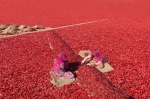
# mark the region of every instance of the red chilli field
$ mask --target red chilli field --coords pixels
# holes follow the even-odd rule
[[[47,27],[55,27],[92,21],[106,19],[105,21],[100,21],[96,23],[87,24],[60,29],[21,35],[5,38],[0,38],[0,99],[50,99],[121,99],[129,99],[131,95],[136,99],[150,99],[149,89],[150,91],[150,66],[149,68],[150,60],[150,19],[150,8],[149,6],[150,2],[146,0],[81,0],[47,0],[43,1],[37,0],[0,0],[0,24],[23,24],[32,26],[37,24]],[[67,55],[71,63],[80,62],[81,60],[77,55],[79,51],[84,49],[98,50],[105,56],[109,58],[109,63],[115,70],[104,74],[103,74],[96,69],[85,65],[80,67],[79,68],[77,74],[77,80],[71,84],[58,88],[54,86],[50,83],[51,77],[49,72],[53,66],[53,62],[59,52],[64,51]],[[54,49],[50,49],[48,42],[48,37]]]

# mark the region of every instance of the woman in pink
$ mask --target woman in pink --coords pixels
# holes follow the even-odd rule
[[[73,78],[74,76],[72,72],[68,71],[66,71],[66,68],[68,68],[68,60],[65,54],[64,53],[60,53],[62,54],[59,54],[58,58],[54,60],[54,74],[60,77]]]
[[[86,64],[92,66],[96,66],[102,63],[103,58],[99,51],[95,51],[93,52],[86,57],[82,60],[81,64]]]

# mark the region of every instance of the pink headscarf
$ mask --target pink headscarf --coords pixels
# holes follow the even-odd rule
[[[91,55],[91,56],[96,58],[96,62],[102,62],[102,58],[103,60],[102,56],[98,50],[94,51]]]
[[[63,62],[66,61],[67,61],[67,57],[66,57],[65,53],[60,53],[57,59],[54,60],[54,72],[56,75],[60,75],[60,76],[64,74],[60,71],[60,68],[64,68],[65,65],[68,65],[68,63]]]

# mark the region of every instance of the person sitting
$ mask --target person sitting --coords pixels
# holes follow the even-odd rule
[[[66,55],[64,54],[66,53],[60,53],[58,57],[54,60],[54,74],[60,77],[73,78],[74,76],[75,75],[71,72],[70,71],[66,71],[66,70],[68,67],[68,60]]]
[[[89,65],[90,66],[97,66],[102,63],[103,63],[103,58],[99,51],[95,51],[91,53],[90,53],[83,59],[81,63],[82,65],[85,64]],[[102,69],[103,67],[103,65],[99,65],[101,66]]]

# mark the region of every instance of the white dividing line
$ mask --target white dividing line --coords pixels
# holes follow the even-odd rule
[[[87,24],[94,23],[107,20],[109,19],[103,19],[101,20],[100,20],[88,22],[81,23],[69,25],[57,27],[48,29],[49,30],[54,30],[64,28],[76,26]]]
[[[32,32],[25,32],[20,34],[10,35],[0,35],[0,38],[4,38],[16,36],[27,34],[29,34],[39,32],[47,31],[61,29],[71,27],[83,25],[94,23],[100,22],[108,20],[109,19],[102,19],[100,20],[93,21],[87,22],[86,22],[75,24],[67,25],[63,26],[55,27],[54,28],[48,27],[45,29],[40,30]]]

